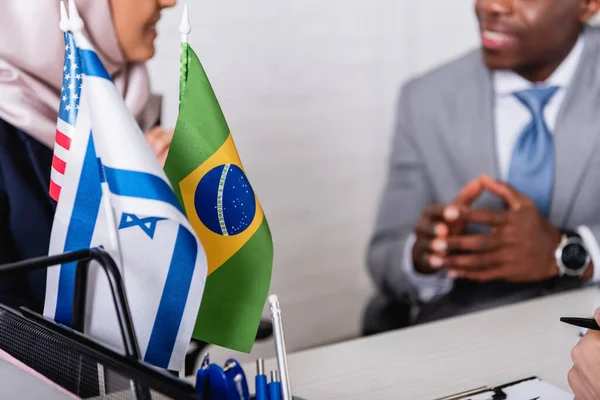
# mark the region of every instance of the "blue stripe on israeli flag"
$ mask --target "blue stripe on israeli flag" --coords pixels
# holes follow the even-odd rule
[[[120,196],[133,197],[151,200],[155,200],[170,204],[183,213],[181,206],[172,189],[164,180],[159,177],[152,174],[141,172],[116,169],[104,166],[104,173],[111,192]]]
[[[144,361],[159,367],[168,368],[175,344],[187,301],[195,268],[198,251],[196,239],[186,228],[180,225],[169,270],[148,344]]]
[[[82,250],[90,247],[102,196],[101,186],[98,177],[99,169],[93,141],[90,135],[80,179],[78,191],[75,200],[66,238],[64,252]],[[76,263],[70,263],[61,265],[59,278],[55,320],[64,325],[71,326],[72,320],[73,301],[75,282]]]
[[[84,68],[84,72],[87,76],[103,78],[112,81],[112,80],[98,56],[94,51],[90,50],[79,49],[80,54],[83,64]]]

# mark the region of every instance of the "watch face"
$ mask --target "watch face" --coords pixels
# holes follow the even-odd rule
[[[578,270],[582,268],[586,263],[588,255],[584,247],[579,244],[574,243],[570,243],[563,248],[562,257],[562,261],[565,267],[571,270]]]

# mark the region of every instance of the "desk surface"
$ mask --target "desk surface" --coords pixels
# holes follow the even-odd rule
[[[588,288],[582,290],[543,298],[514,305],[339,344],[297,353],[288,356],[293,393],[308,400],[364,398],[375,399],[433,399],[481,386],[497,385],[532,376],[537,376],[555,385],[568,389],[567,374],[572,365],[569,352],[579,339],[579,329],[560,323],[560,316],[591,316],[596,307],[600,305],[600,289]],[[249,364],[244,366],[252,385],[256,366]],[[267,360],[266,370],[276,368],[275,360]]]
[[[65,390],[59,387],[35,371],[32,370],[3,351],[0,351],[0,399],[15,399],[26,400],[30,399],[61,400],[71,400],[78,398]]]

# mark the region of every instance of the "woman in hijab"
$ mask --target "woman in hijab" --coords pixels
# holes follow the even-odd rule
[[[19,0],[3,0],[0,15],[0,264],[47,255],[55,205],[49,194],[49,185],[63,73],[64,39],[59,27],[60,14],[59,1]],[[159,127],[160,99],[150,94],[148,74],[144,62],[153,57],[156,26],[162,9],[174,6],[177,0],[77,0],[78,9],[85,23],[87,35],[123,96],[127,105],[143,130],[159,161],[164,162],[171,140],[171,134]],[[0,303],[15,307],[23,306],[42,313],[45,291],[45,270],[31,273],[16,273],[0,276]]]

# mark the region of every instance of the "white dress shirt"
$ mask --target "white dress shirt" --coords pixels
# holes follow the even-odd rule
[[[530,111],[514,96],[515,92],[533,88],[537,86],[555,86],[559,88],[544,109],[544,119],[551,134],[554,130],[558,114],[563,102],[567,89],[570,84],[580,60],[584,45],[583,35],[578,41],[568,56],[546,82],[535,84],[525,79],[512,71],[494,71],[493,76],[493,84],[495,95],[494,109],[496,154],[500,173],[503,180],[507,179],[514,146],[526,126],[533,119]],[[428,302],[451,291],[454,280],[447,278],[445,271],[431,275],[424,275],[415,271],[412,259],[412,248],[417,238],[412,234],[407,240],[404,254],[403,267],[409,280],[417,290],[420,301]],[[600,282],[600,248],[591,230],[585,226],[581,226],[576,230],[582,238],[595,266],[593,281]]]

